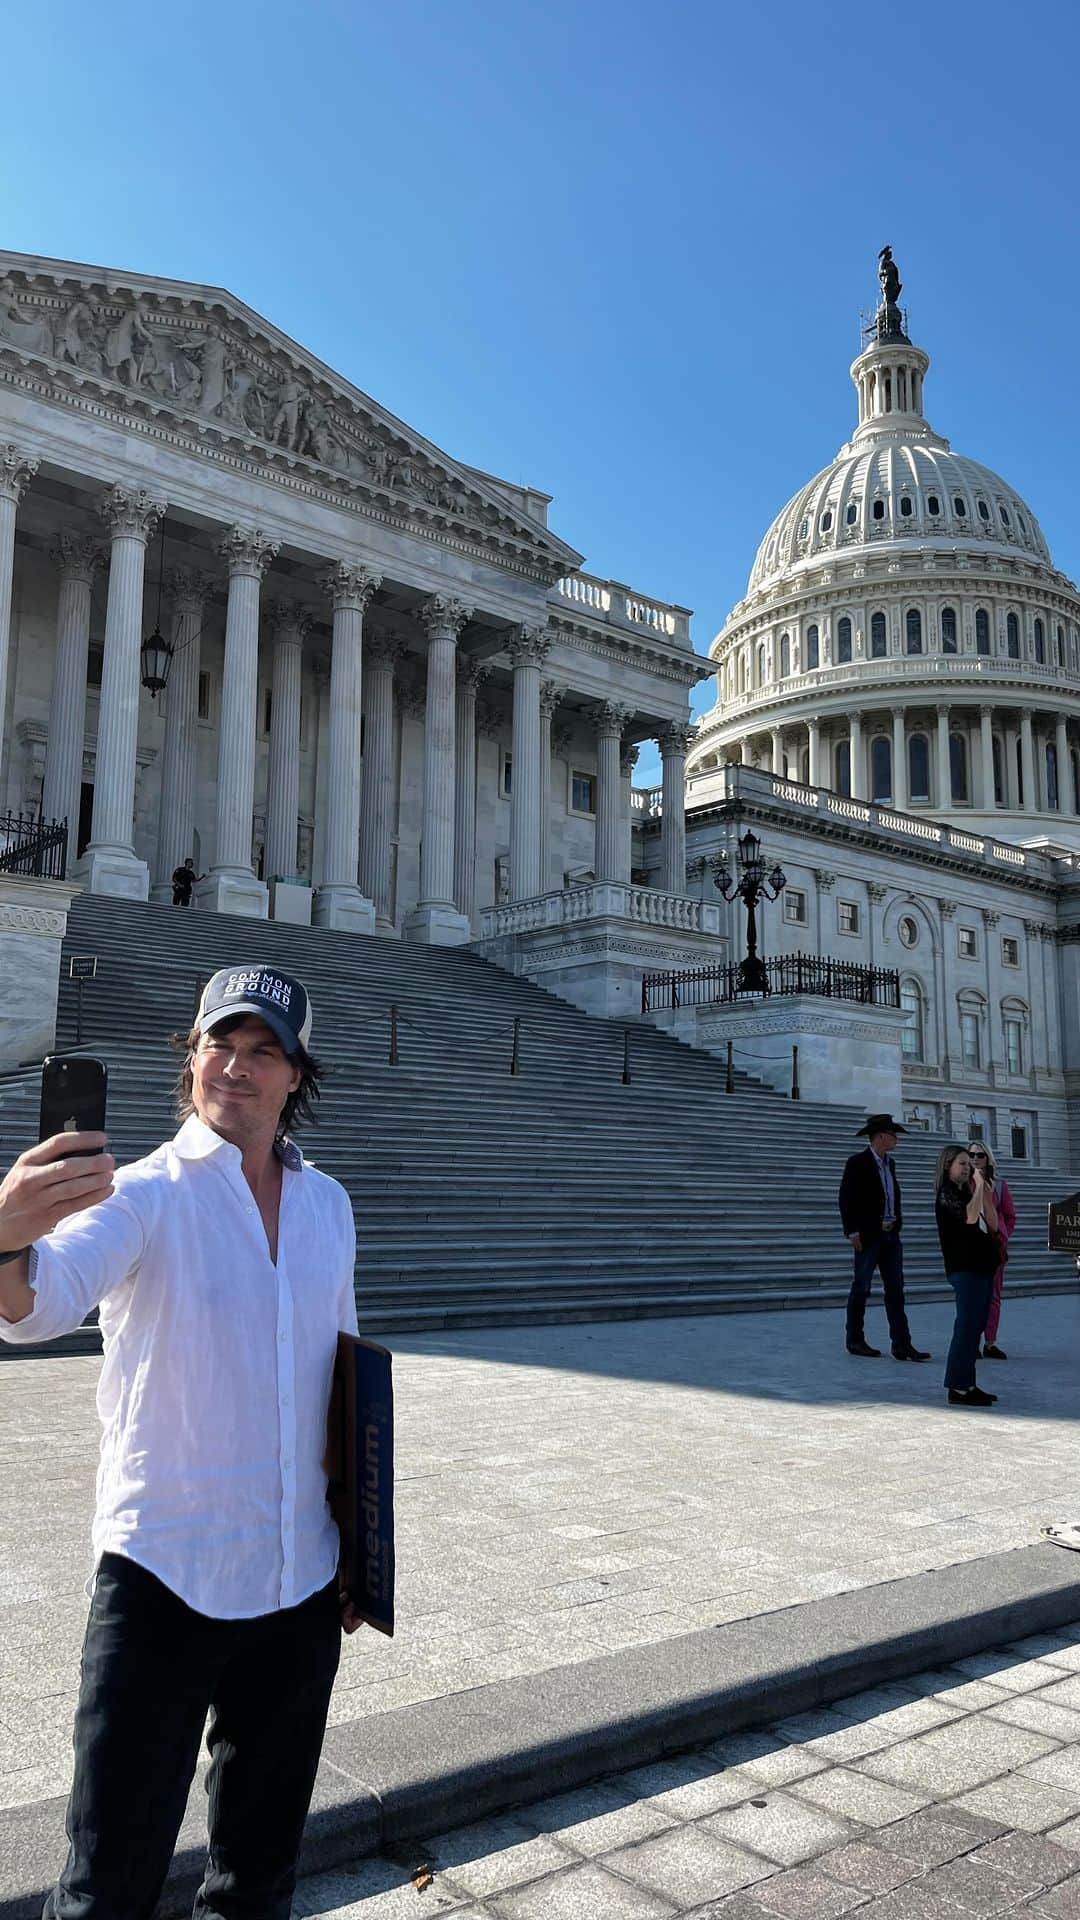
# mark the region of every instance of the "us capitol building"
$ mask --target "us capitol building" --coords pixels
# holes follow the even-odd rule
[[[224,290],[16,253],[0,253],[0,786],[0,962],[13,986],[0,1022],[0,1067],[37,1056],[49,1037],[66,907],[75,891],[169,901],[172,871],[189,855],[196,868],[195,908],[438,945],[463,943],[602,1015],[641,1017],[643,976],[717,964],[742,953],[743,911],[720,898],[712,879],[750,825],[786,881],[762,928],[766,954],[827,956],[900,972],[900,1007],[828,1004],[805,994],[661,1012],[682,1035],[783,1086],[798,1044],[806,1096],[902,1108],[915,1127],[986,1134],[1004,1151],[1063,1164],[1080,1082],[1080,596],[1053,564],[1032,509],[992,472],[953,451],[923,415],[929,356],[909,339],[895,264],[883,250],[880,306],[853,369],[859,416],[850,444],[781,511],[762,542],[743,598],[705,657],[695,652],[687,609],[593,573],[548,524],[549,495],[477,470],[444,452]],[[7,859],[30,821],[67,823],[63,871],[35,880]],[[662,787],[632,786],[641,741],[659,742]],[[692,689],[715,675],[718,702],[694,729]]]
[[[751,567],[747,590],[712,645],[718,701],[701,720],[687,761],[690,870],[708,895],[710,862],[730,848],[735,822],[749,819],[788,882],[766,923],[767,952],[825,954],[900,970],[904,1106],[908,1123],[934,1130],[985,1133],[1000,1149],[1066,1162],[1066,1118],[1080,1091],[1076,862],[1080,859],[1080,594],[1054,564],[1033,510],[993,471],[954,451],[923,413],[929,355],[909,339],[890,248],[881,256],[881,304],[850,372],[857,396],[856,430],[832,463],[801,488],[769,526]],[[843,1044],[833,1035],[834,1065],[843,1072]]]

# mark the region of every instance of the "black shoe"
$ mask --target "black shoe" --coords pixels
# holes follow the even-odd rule
[[[909,1346],[899,1350],[893,1348],[893,1358],[902,1361],[923,1362],[928,1360],[933,1356],[928,1352],[922,1351],[909,1344]]]
[[[948,1389],[948,1404],[952,1405],[973,1406],[988,1406],[996,1403],[998,1396],[986,1392],[976,1386],[966,1390]]]
[[[847,1353],[861,1357],[881,1357],[880,1350],[873,1348],[862,1338],[856,1341],[848,1341],[847,1346]]]
[[[984,1359],[1001,1360],[1005,1360],[1007,1357],[1006,1353],[995,1344],[983,1345],[981,1356]]]

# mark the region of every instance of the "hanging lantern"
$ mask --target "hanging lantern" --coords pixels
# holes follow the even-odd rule
[[[142,686],[154,697],[166,688],[174,650],[173,643],[165,639],[161,631],[161,611],[165,554],[165,521],[163,515],[160,529],[157,613],[154,630],[142,642],[140,652]]]

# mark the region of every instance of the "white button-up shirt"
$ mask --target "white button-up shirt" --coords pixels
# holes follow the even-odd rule
[[[12,1342],[46,1341],[76,1328],[97,1304],[105,1352],[96,1401],[103,1428],[93,1538],[95,1553],[120,1552],[149,1570],[196,1611],[218,1618],[250,1618],[297,1604],[331,1580],[338,1560],[338,1536],[327,1505],[325,1467],[329,1394],[338,1331],[357,1332],[354,1290],[355,1232],[351,1206],[342,1185],[307,1164],[291,1142],[284,1148],[277,1263],[273,1263],[260,1213],[243,1174],[239,1150],[192,1116],[171,1141],[116,1174],[113,1197],[64,1221],[31,1251],[34,1310],[15,1324],[0,1318],[0,1336]]]

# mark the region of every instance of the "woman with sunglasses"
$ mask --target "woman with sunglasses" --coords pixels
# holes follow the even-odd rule
[[[1016,1218],[1014,1202],[1005,1178],[998,1181],[993,1156],[983,1140],[975,1140],[969,1143],[969,1154],[974,1168],[983,1173],[992,1190],[998,1217],[999,1264],[993,1278],[990,1304],[984,1333],[981,1357],[985,1359],[1004,1360],[1008,1356],[995,1344],[999,1327],[1004,1269],[1008,1256],[1008,1244],[1015,1227]]]
[[[975,1368],[989,1307],[994,1274],[1001,1260],[997,1236],[998,1217],[992,1186],[982,1171],[975,1167],[966,1147],[953,1144],[940,1153],[935,1180],[935,1214],[945,1268],[956,1299],[956,1317],[946,1364],[945,1383],[949,1405],[984,1407],[994,1404],[997,1397],[977,1387]]]

